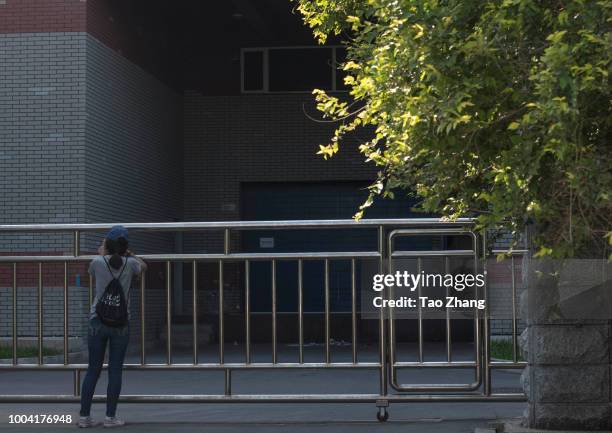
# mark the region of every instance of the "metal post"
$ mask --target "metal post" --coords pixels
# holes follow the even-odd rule
[[[511,273],[512,295],[512,333],[513,355],[513,361],[515,364],[518,360],[518,349],[517,332],[518,334],[517,325],[517,316],[516,293],[515,270],[515,265],[514,254],[511,257]]]
[[[81,387],[80,370],[76,368],[73,372],[73,387],[74,385],[73,394],[75,396],[80,396],[80,385]]]
[[[272,363],[275,364],[277,363],[277,298],[276,265],[276,261],[272,259],[271,266],[272,292]]]
[[[80,231],[76,230],[75,232],[74,230],[73,245],[73,252],[75,257],[78,257],[80,254]]]
[[[222,365],[224,362],[224,341],[225,337],[224,328],[224,303],[223,294],[224,290],[223,285],[224,285],[223,272],[223,261],[219,259],[219,361]],[[225,227],[224,232],[224,254],[229,256],[230,252],[230,229]]]
[[[245,349],[246,363],[249,364],[251,363],[251,344],[250,321],[250,263],[248,259],[245,262]]]
[[[146,351],[145,328],[145,291],[146,277],[146,273],[143,271],[140,276],[140,327],[141,347],[140,358],[141,365],[146,365]]]
[[[224,364],[224,301],[223,297],[224,293],[223,268],[223,261],[219,260],[218,266],[219,276],[218,284],[219,284],[218,306],[219,316],[219,363]]]
[[[352,363],[355,364],[357,363],[357,316],[356,311],[357,307],[356,286],[356,261],[353,257],[351,260],[351,314],[352,336]]]
[[[483,321],[483,335],[484,345],[483,349],[484,367],[484,393],[487,397],[491,395],[491,379],[490,356],[490,338],[488,306],[487,270],[486,263],[486,231],[482,232],[483,271],[485,278],[485,283],[482,288],[483,290],[483,298],[485,301],[485,305]],[[478,272],[478,261],[476,256],[474,259],[475,274]],[[478,248],[475,242],[474,251]],[[478,310],[476,310],[476,316],[479,316]],[[477,289],[475,293],[479,293]]]
[[[43,293],[42,270],[42,262],[39,262],[38,267],[38,364],[41,365],[43,364]]]
[[[480,320],[476,320],[475,335],[475,362],[477,367],[476,376],[476,381],[481,381],[480,371],[484,371],[485,389],[484,388],[485,395],[490,395],[490,381],[489,384],[489,390],[487,390],[487,380],[489,368],[488,362],[485,358],[484,367],[482,362],[483,356],[481,349],[481,332],[480,330],[481,324]]]
[[[88,305],[91,307],[93,303],[93,276],[91,275],[89,275],[89,279],[88,296]]]
[[[299,338],[299,363],[302,364],[304,363],[304,341],[303,306],[303,262],[301,258],[298,261],[298,316]]]
[[[395,312],[393,308],[388,308],[388,343],[389,373],[388,375],[392,384],[397,383],[395,366],[396,360],[396,341],[395,328],[396,324],[395,319]],[[393,240],[391,236],[389,236],[387,245],[388,251],[389,262],[387,266],[387,274],[392,275],[395,269],[392,256],[393,246]],[[394,286],[390,286],[387,290],[388,299],[395,299],[395,290]]]
[[[385,329],[385,318],[384,309],[380,307],[379,316],[379,340],[380,362],[381,366],[380,371],[380,396],[387,396],[387,367],[386,352]],[[384,274],[384,226],[380,225],[378,229],[378,242],[379,264],[379,273]],[[385,290],[383,290],[380,295],[385,299]],[[389,263],[391,259],[391,255],[389,250]]]
[[[418,360],[421,364],[424,360],[423,327],[423,317],[422,306],[420,301],[422,292],[422,286],[420,280],[417,287],[417,295],[419,300],[418,305]],[[420,274],[422,270],[422,258],[418,256],[417,261],[417,274]]]
[[[229,255],[230,251],[230,230],[229,228],[225,228],[224,231],[224,253],[225,255]]]
[[[192,285],[193,321],[193,364],[196,365],[199,363],[198,356],[198,304],[197,271],[197,262],[195,259],[192,263]]]
[[[166,355],[167,361],[167,365],[172,365],[172,328],[171,324],[172,306],[172,295],[171,266],[171,261],[166,261],[166,293],[167,307],[166,311],[167,329],[166,328],[167,336]]]
[[[447,362],[451,363],[452,359],[451,336],[451,324],[450,311],[450,307],[446,307],[446,340]],[[445,273],[447,276],[450,272],[450,258],[445,255],[444,260]],[[445,290],[447,298],[449,295],[449,287],[445,285]]]
[[[224,394],[229,397],[232,393],[231,386],[231,370],[229,369],[225,369],[224,372],[225,377]]]
[[[325,361],[328,365],[331,361],[330,344],[330,298],[329,275],[329,259],[325,259],[324,264],[324,286],[325,306],[324,304],[325,312],[324,322],[325,332]]]
[[[172,268],[172,282],[173,286],[172,301],[172,310],[174,315],[182,315],[184,311],[184,306],[185,302],[184,295],[184,263],[180,261],[174,261]],[[174,249],[176,253],[181,254],[183,253],[183,232],[177,232],[174,237]]]
[[[13,263],[13,276],[12,299],[12,316],[13,320],[12,329],[12,335],[13,339],[12,344],[12,360],[13,366],[17,364],[18,335],[18,330],[17,325],[18,321],[17,316],[17,263]]]
[[[68,316],[69,312],[68,303],[68,263],[64,261],[64,284],[63,288],[64,306],[64,333],[63,337],[64,355],[64,365],[67,365],[69,362],[69,344],[68,339],[69,327]]]

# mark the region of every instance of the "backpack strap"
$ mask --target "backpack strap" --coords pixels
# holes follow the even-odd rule
[[[120,273],[118,277],[116,278],[118,279],[122,276],[123,272],[125,269],[127,265],[129,258],[129,256],[125,256],[126,260]]]
[[[105,263],[110,273],[112,278],[118,280],[122,276],[123,272],[125,269],[126,268],[129,257],[130,256],[125,256],[126,260],[122,268],[121,267],[121,271],[117,277],[115,277],[112,271],[108,262],[105,257],[106,256],[102,256]]]

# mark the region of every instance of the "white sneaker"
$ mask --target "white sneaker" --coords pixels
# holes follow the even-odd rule
[[[125,425],[125,421],[121,420],[116,417],[110,417],[106,416],[104,422],[104,428],[120,427]]]
[[[77,426],[80,428],[90,428],[95,426],[96,424],[93,420],[91,416],[80,416],[78,421],[77,422]]]

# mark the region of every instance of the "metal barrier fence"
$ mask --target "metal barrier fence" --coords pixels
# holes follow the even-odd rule
[[[125,370],[210,370],[223,372],[225,379],[224,393],[200,395],[122,395],[122,402],[278,403],[283,402],[348,402],[375,403],[378,408],[378,420],[387,420],[389,403],[412,402],[508,402],[525,400],[524,393],[492,393],[491,374],[494,369],[521,369],[526,365],[518,358],[516,292],[514,259],[526,251],[514,251],[509,259],[512,265],[512,361],[494,361],[490,355],[491,339],[487,309],[474,315],[474,338],[475,356],[473,361],[452,360],[451,323],[447,308],[446,321],[446,361],[424,361],[423,316],[418,308],[418,358],[416,362],[398,361],[396,353],[396,320],[392,309],[378,311],[378,360],[374,362],[359,361],[357,350],[357,300],[356,261],[364,259],[377,260],[379,273],[392,273],[394,258],[416,258],[420,273],[423,257],[443,257],[447,273],[450,257],[472,257],[475,265],[486,266],[486,256],[500,251],[488,250],[486,236],[473,231],[473,222],[469,219],[460,219],[452,222],[431,218],[416,219],[336,220],[209,222],[123,224],[129,229],[148,232],[223,231],[223,252],[218,254],[154,254],[141,256],[145,261],[166,263],[166,363],[148,363],[146,349],[145,303],[146,297],[145,277],[140,279],[140,363],[125,364]],[[0,372],[36,370],[57,371],[73,371],[74,391],[72,395],[0,395],[0,402],[74,402],[79,400],[81,372],[87,369],[87,364],[77,364],[69,362],[68,263],[90,261],[94,256],[80,255],[81,233],[107,231],[113,224],[41,224],[37,225],[0,225],[0,233],[70,233],[73,238],[73,255],[28,256],[24,255],[0,256],[0,264],[12,264],[13,287],[12,364],[0,365]],[[230,261],[244,263],[245,362],[225,362],[225,316],[218,314],[218,361],[203,363],[198,359],[198,300],[197,263],[214,262],[218,267],[218,310],[224,312],[224,264]],[[378,390],[365,394],[346,393],[304,394],[233,394],[232,389],[232,371],[255,369],[275,370],[324,369],[362,369],[378,371]],[[376,229],[377,249],[371,251],[264,253],[233,253],[230,249],[231,234],[235,231],[263,230],[333,229]],[[191,363],[174,363],[172,349],[171,270],[173,262],[191,262],[193,271],[193,358]],[[251,262],[264,260],[271,263],[272,277],[271,330],[272,362],[253,362],[251,354],[251,317],[249,275]],[[351,362],[333,362],[330,355],[331,334],[330,309],[330,261],[347,259],[351,264]],[[298,309],[298,362],[279,362],[277,339],[277,290],[276,271],[277,261],[297,261]],[[64,263],[63,364],[45,364],[43,357],[43,284],[42,265],[49,262]],[[38,363],[24,364],[18,362],[17,283],[17,262],[38,263]],[[324,362],[306,362],[304,358],[304,336],[303,263],[308,260],[324,261]],[[469,235],[473,247],[467,250],[393,251],[393,240],[399,236],[438,235]],[[474,369],[475,381],[465,384],[403,384],[398,382],[397,371],[401,369]],[[387,298],[393,297],[393,289],[387,289],[380,293]],[[487,300],[486,283],[480,296]],[[92,298],[92,283],[90,278],[89,297],[90,305]],[[105,400],[102,396],[95,396],[96,401]],[[394,392],[389,392],[389,384]]]

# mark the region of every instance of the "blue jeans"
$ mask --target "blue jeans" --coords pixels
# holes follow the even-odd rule
[[[88,341],[89,363],[87,373],[82,385],[80,416],[89,416],[95,388],[103,366],[107,343],[109,347],[108,372],[107,405],[106,416],[111,417],[115,416],[117,404],[121,389],[123,364],[129,338],[129,325],[121,328],[106,327],[97,317],[89,321]]]

